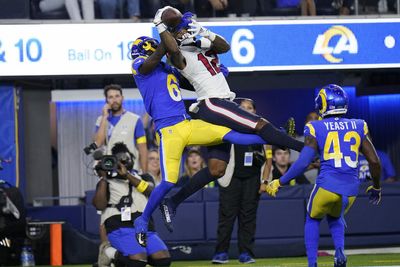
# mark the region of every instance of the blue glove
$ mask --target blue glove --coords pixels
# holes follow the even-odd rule
[[[225,66],[222,64],[220,64],[219,69],[220,67],[220,72],[222,72],[225,77],[228,77],[229,73],[229,69]]]
[[[366,191],[367,194],[369,194],[369,202],[375,205],[378,205],[380,203],[381,199],[381,188],[377,189],[372,186],[369,186]]]

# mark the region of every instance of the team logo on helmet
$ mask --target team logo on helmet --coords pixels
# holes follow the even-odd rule
[[[315,107],[321,116],[321,117],[325,117],[327,115],[331,115],[346,114],[348,107],[348,97],[345,91],[339,86],[334,84],[330,84],[320,89],[319,93],[315,100]]]
[[[159,43],[156,39],[150,37],[144,36],[137,38],[133,43],[131,49],[131,55],[132,59],[134,59],[139,56],[147,56],[155,51]]]

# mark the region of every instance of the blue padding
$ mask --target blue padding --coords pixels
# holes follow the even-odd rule
[[[203,191],[203,195],[204,201],[208,202],[211,201],[219,201],[219,189],[217,188],[204,188]]]
[[[260,201],[257,213],[257,219],[256,238],[283,238],[285,237],[289,238],[302,237],[304,233],[305,209],[303,201],[291,199],[283,200],[270,201],[266,200]]]
[[[192,195],[188,197],[185,201],[186,202],[199,202],[203,201],[203,195],[202,190],[199,190]],[[169,197],[173,195],[180,190],[180,187],[174,187],[167,195],[167,197]]]
[[[84,206],[53,206],[49,207],[27,207],[27,217],[29,217],[33,220],[48,221],[64,221],[69,223],[76,229],[83,231],[84,229]]]
[[[217,236],[218,217],[219,203],[220,202],[207,202],[205,207],[206,219],[206,236],[207,240],[216,240]],[[231,239],[236,241],[237,237],[237,219],[235,222],[234,228],[232,232]]]
[[[169,233],[164,226],[159,209],[153,213],[153,217],[156,227],[156,229],[160,236],[164,241],[180,241],[201,240],[205,240],[204,225],[204,203],[183,203],[179,206],[176,217],[174,217],[173,223],[174,229],[174,233]]]
[[[361,234],[384,233],[400,233],[400,214],[399,210],[400,196],[385,196],[378,206],[370,204],[367,197],[358,197],[348,213],[345,217],[348,227],[346,230],[346,234]]]
[[[99,229],[100,219],[100,215],[97,214],[97,210],[91,205],[86,205],[85,208],[85,231],[92,234],[99,235]]]
[[[260,199],[264,200],[287,199],[303,199],[304,197],[304,189],[306,189],[302,186],[297,185],[295,186],[284,186],[280,188],[276,198],[270,197],[268,194],[264,193],[262,194]]]
[[[92,200],[95,194],[95,190],[87,190],[89,191],[85,191],[85,204],[88,205],[92,205]]]

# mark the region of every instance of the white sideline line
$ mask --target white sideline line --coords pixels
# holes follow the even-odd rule
[[[351,255],[366,254],[383,254],[400,253],[400,247],[388,247],[386,248],[380,248],[360,249],[345,249],[346,256],[347,255]],[[326,252],[331,255],[334,255],[335,251],[333,250],[324,250],[322,251]]]

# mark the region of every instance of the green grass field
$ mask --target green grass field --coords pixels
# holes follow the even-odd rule
[[[251,267],[307,267],[307,261],[305,257],[293,257],[291,258],[282,258],[260,259],[256,259],[256,264],[246,264],[248,265],[241,264],[235,259],[231,259],[229,263],[221,265],[213,264],[209,261],[176,261],[172,263],[171,267],[217,267],[215,266],[240,267],[248,266]],[[366,255],[352,255],[348,256],[348,260],[347,267],[360,266],[368,267],[389,266],[395,266],[400,267],[400,254],[370,254]],[[333,256],[326,256],[324,257],[319,257],[318,264],[319,267],[333,267]],[[91,267],[91,265],[66,265],[72,267]]]
[[[371,254],[369,255],[354,255],[348,256],[348,267],[357,266],[400,266],[400,254]],[[241,264],[235,259],[231,259],[228,264],[224,264],[221,266],[230,266],[241,267],[245,266],[258,267],[282,267],[286,266],[291,267],[300,267],[307,266],[307,261],[305,257],[294,257],[292,258],[284,258],[262,259],[256,259],[256,263],[247,265]],[[211,264],[210,261],[176,261],[170,266],[177,267],[209,267],[213,266],[214,267],[219,265]],[[333,266],[333,257],[327,256],[325,257],[319,257],[318,264],[319,267],[326,266]]]

